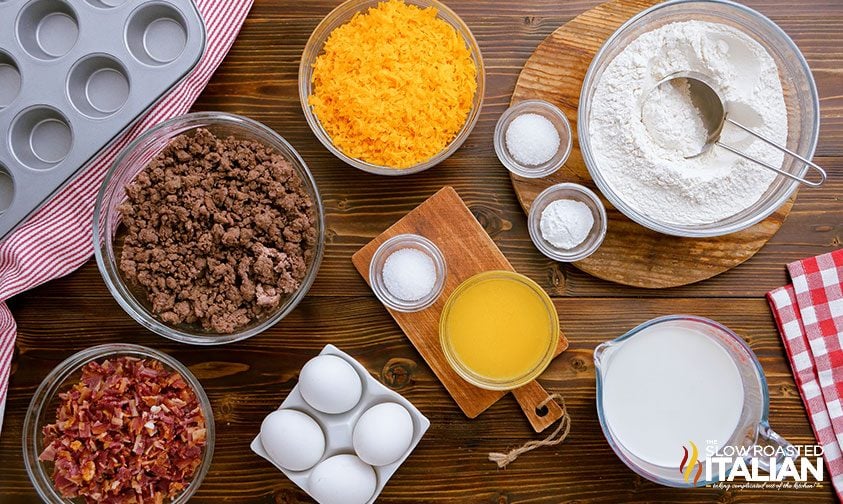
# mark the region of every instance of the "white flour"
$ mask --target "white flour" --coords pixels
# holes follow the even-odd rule
[[[688,98],[687,88],[668,86],[645,98],[656,83],[674,72],[690,70],[705,74],[716,86],[726,101],[726,109],[730,117],[782,145],[787,140],[787,113],[776,63],[763,47],[745,34],[726,25],[696,21],[669,24],[640,36],[625,48],[608,66],[596,85],[590,116],[590,141],[598,166],[608,183],[628,205],[660,222],[683,225],[711,223],[730,217],[751,206],[760,198],[776,177],[775,173],[738,157],[719,147],[714,147],[704,155],[689,160],[684,157],[699,151],[705,141],[706,133],[701,119]],[[720,140],[774,166],[782,165],[783,154],[727,123]]]
[[[551,202],[542,212],[540,222],[540,228],[543,238],[556,248],[567,250],[573,249],[581,244],[586,240],[594,225],[594,219],[590,208],[584,203],[574,200],[562,199]]]

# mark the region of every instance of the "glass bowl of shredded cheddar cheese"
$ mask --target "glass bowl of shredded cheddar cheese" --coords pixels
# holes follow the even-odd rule
[[[311,35],[302,56],[299,74],[299,94],[306,119],[317,138],[335,155],[350,165],[367,172],[385,175],[404,175],[420,172],[445,160],[464,143],[478,120],[484,93],[485,71],[479,47],[468,27],[454,12],[436,0],[348,0],[327,15]]]

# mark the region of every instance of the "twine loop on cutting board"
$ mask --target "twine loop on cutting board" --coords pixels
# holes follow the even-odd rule
[[[504,468],[517,459],[521,455],[537,448],[557,445],[563,442],[567,437],[570,431],[571,425],[571,418],[567,410],[563,397],[557,393],[553,393],[539,404],[538,408],[545,406],[551,401],[557,401],[561,407],[563,414],[555,431],[542,440],[535,440],[526,442],[525,444],[506,453],[491,452],[488,456],[489,460],[496,463],[499,468]]]

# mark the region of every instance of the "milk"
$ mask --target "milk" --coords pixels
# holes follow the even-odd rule
[[[708,443],[725,444],[737,428],[744,402],[744,390],[738,368],[728,352],[716,342],[696,330],[666,324],[649,327],[607,350],[601,365],[604,369],[602,402],[605,421],[614,438],[627,450],[647,462],[664,467],[679,467],[685,446],[691,452],[690,441],[699,447],[699,460],[704,460]]]

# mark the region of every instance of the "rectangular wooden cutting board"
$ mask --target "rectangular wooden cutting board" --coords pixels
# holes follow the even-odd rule
[[[388,310],[468,418],[475,418],[507,393],[482,389],[465,381],[451,368],[442,351],[439,340],[439,322],[441,313],[448,298],[455,288],[468,278],[480,272],[492,270],[514,270],[453,188],[446,186],[354,254],[351,260],[358,271],[368,283],[370,261],[378,247],[386,240],[399,234],[412,233],[426,237],[438,246],[445,258],[447,266],[447,276],[442,294],[431,307],[416,313],[404,313]],[[541,420],[534,421],[524,404],[526,400],[539,399],[535,394],[542,389],[538,383],[517,390],[516,395],[524,410],[536,430],[540,430],[551,423],[557,412],[554,404],[549,414],[543,415]],[[561,332],[557,355],[568,347],[568,341]]]

